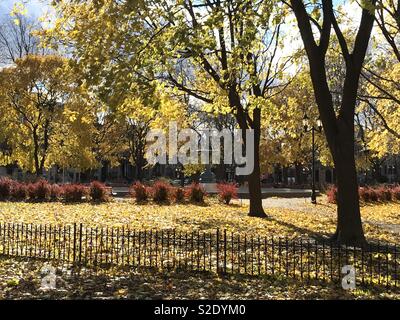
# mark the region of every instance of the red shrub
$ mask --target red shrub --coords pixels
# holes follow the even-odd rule
[[[377,202],[378,200],[378,196],[377,189],[369,187],[365,188],[367,189],[368,197],[367,196],[368,200],[368,201],[365,202]]]
[[[93,181],[90,185],[90,189],[89,187],[90,192],[90,196],[93,201],[98,202],[106,202],[109,200],[109,196],[107,188],[103,183],[97,181]]]
[[[226,203],[224,204],[229,204],[232,199],[237,199],[237,194],[238,188],[236,184],[234,183],[219,183],[217,186],[219,198],[221,202]]]
[[[171,185],[164,181],[160,180],[155,182],[151,190],[153,201],[159,203],[164,203],[169,202],[170,198],[171,190]]]
[[[377,200],[382,202],[386,202],[391,201],[392,196],[391,191],[390,189],[384,186],[380,186],[382,187],[378,187],[375,191],[377,195]]]
[[[66,202],[82,202],[85,198],[87,199],[88,194],[88,190],[85,186],[78,184],[72,184],[68,185],[64,185],[63,188],[64,197]]]
[[[29,199],[34,200],[35,198],[36,187],[34,183],[28,183],[27,186]]]
[[[144,185],[140,182],[136,182],[131,186],[130,191],[131,196],[135,198],[137,202],[144,202],[148,200],[149,195],[149,191],[150,191],[148,187]]]
[[[370,202],[371,200],[370,196],[371,194],[370,188],[366,187],[360,187],[359,190],[359,196],[360,200],[366,203]]]
[[[64,189],[60,186],[58,184],[55,184],[51,185],[51,200],[55,201],[59,200],[63,197],[64,193]]]
[[[175,188],[174,187],[173,193],[173,197],[175,202],[183,202],[185,198],[185,190],[183,188],[179,187]]]
[[[206,192],[204,188],[197,183],[192,183],[187,189],[187,195],[188,199],[192,202],[199,203],[203,203],[206,195]]]
[[[337,202],[337,190],[336,186],[332,185],[327,188],[326,193],[328,200],[329,204],[330,203],[336,204]]]
[[[50,200],[51,194],[51,185],[45,180],[40,180],[37,182],[29,185],[29,192],[31,200],[42,201],[46,201]]]
[[[11,196],[14,183],[14,181],[8,178],[0,178],[0,200],[5,201],[3,200],[8,200]]]
[[[28,199],[29,197],[29,190],[27,184],[23,183],[15,182],[13,187],[12,190],[12,198],[17,201],[24,201]]]
[[[391,189],[392,201],[400,201],[400,186],[396,186]]]

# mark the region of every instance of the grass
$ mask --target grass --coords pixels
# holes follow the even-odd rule
[[[207,198],[205,205],[183,204],[159,205],[151,203],[140,205],[136,204],[131,200],[113,202],[95,205],[86,203],[78,204],[48,203],[22,203],[0,202],[0,221],[13,222],[62,224],[83,223],[89,226],[129,226],[136,229],[163,229],[174,228],[184,231],[190,231],[194,230],[209,231],[218,228],[234,232],[272,236],[285,236],[292,238],[302,236],[329,235],[334,232],[336,220],[335,207],[324,202],[316,207],[307,203],[295,209],[281,208],[266,208],[266,212],[269,217],[265,219],[247,217],[248,206],[236,202],[232,205],[223,205],[213,198]],[[379,204],[362,206],[362,215],[366,237],[371,241],[378,240],[399,243],[400,237],[400,232],[390,226],[400,225],[400,203],[393,204]]]

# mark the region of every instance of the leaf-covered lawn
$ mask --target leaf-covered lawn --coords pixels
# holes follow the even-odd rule
[[[321,282],[306,283],[291,279],[281,279],[270,276],[266,277],[235,276],[221,277],[215,274],[207,273],[200,273],[176,272],[164,274],[147,270],[132,270],[128,272],[119,270],[103,271],[97,275],[93,273],[85,272],[79,275],[73,275],[67,269],[57,268],[56,290],[44,291],[40,289],[43,274],[41,273],[44,263],[39,261],[23,259],[0,258],[0,299],[120,299],[400,299],[400,292],[394,293],[381,288],[375,288],[371,290],[359,288],[353,291],[347,291],[338,286]]]
[[[141,229],[159,229],[174,228],[184,231],[199,230],[206,231],[218,228],[230,231],[271,236],[287,236],[291,238],[302,236],[312,236],[316,234],[328,235],[334,232],[336,219],[335,206],[324,203],[314,206],[306,202],[294,208],[267,207],[266,212],[269,217],[265,219],[247,217],[248,206],[239,202],[229,206],[218,203],[216,199],[209,198],[205,205],[183,204],[160,205],[152,204],[139,205],[130,200],[113,202],[96,205],[86,203],[80,204],[46,203],[22,203],[0,202],[0,221],[11,222],[42,223],[59,224],[82,223],[93,226],[117,226],[128,225],[132,228]],[[362,207],[362,217],[364,221],[364,228],[368,240],[381,240],[398,243],[400,239],[400,203],[394,204],[376,204]]]
[[[57,290],[47,292],[39,291],[43,262],[32,260],[0,257],[0,299],[48,298],[71,299],[79,298],[102,299],[118,298],[137,299],[177,299],[184,298],[199,299],[203,298],[216,299],[333,299],[400,298],[400,293],[393,294],[377,287],[372,290],[362,289],[347,292],[337,285],[315,282],[306,284],[292,279],[280,279],[272,277],[253,277],[237,276],[221,277],[213,273],[204,273],[176,272],[165,274],[156,272],[132,270],[128,272],[103,270],[101,274],[84,273],[77,277],[72,275],[66,270],[58,270]],[[248,206],[237,201],[234,205],[223,205],[210,197],[204,206],[189,204],[154,205],[154,204],[138,205],[129,200],[96,205],[86,203],[70,205],[59,203],[24,203],[0,202],[0,222],[48,223],[58,224],[82,223],[93,226],[117,226],[128,225],[132,228],[141,229],[155,229],[176,228],[184,231],[196,229],[205,231],[219,228],[231,231],[252,234],[295,237],[319,234],[328,235],[335,230],[335,207],[322,201],[318,206],[314,206],[305,201],[297,201],[295,205],[281,206],[282,200],[277,200],[278,205],[266,205],[267,219],[252,218],[247,216]],[[400,204],[375,204],[361,207],[366,234],[369,240],[383,240],[399,243],[400,235],[396,226],[400,225]]]

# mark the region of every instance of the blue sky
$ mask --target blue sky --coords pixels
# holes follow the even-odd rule
[[[5,12],[7,15],[11,9],[16,2],[21,2],[25,3],[27,8],[28,8],[29,13],[35,16],[39,16],[45,11],[47,7],[46,4],[50,1],[48,0],[0,0],[0,12],[2,16]],[[332,0],[335,5],[339,4],[343,4],[347,0]]]
[[[0,15],[2,16],[8,14],[11,10],[14,4],[17,3],[24,3],[28,11],[28,15],[36,17],[40,17],[47,9],[47,5],[45,4],[49,1],[45,0],[31,0],[27,1],[27,0],[23,1],[19,0],[0,0]]]
[[[20,3],[24,3],[28,10],[29,15],[36,17],[40,17],[41,16],[45,13],[48,8],[47,3],[49,3],[49,0],[0,0],[0,15],[8,14],[12,8],[14,4],[18,2]],[[343,4],[350,1],[342,0],[333,0],[334,5]]]

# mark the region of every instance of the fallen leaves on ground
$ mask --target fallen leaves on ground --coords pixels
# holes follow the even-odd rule
[[[87,270],[77,274],[71,273],[69,269],[57,268],[56,289],[50,290],[42,290],[41,288],[43,262],[35,260],[0,258],[0,299],[400,299],[400,293],[387,291],[383,288],[373,289],[358,288],[352,291],[347,291],[336,285],[312,281],[308,283],[297,280],[272,277],[230,276],[223,277],[210,273],[173,272],[164,274],[149,270],[104,270],[97,274]]]
[[[262,219],[247,216],[248,207],[237,202],[233,205],[223,205],[213,198],[208,198],[205,205],[185,204],[158,205],[152,203],[140,205],[136,204],[131,200],[113,202],[95,205],[87,203],[77,204],[49,203],[22,203],[0,202],[0,222],[19,222],[43,224],[64,224],[82,223],[88,226],[128,226],[133,229],[170,229],[175,228],[184,232],[193,230],[212,231],[218,228],[225,229],[229,232],[247,233],[251,235],[270,236],[276,236],[292,238],[319,235],[329,235],[334,232],[336,223],[335,207],[324,203],[316,206],[306,203],[297,209],[279,208],[265,208],[268,218]],[[394,243],[398,243],[400,239],[400,232],[395,228],[390,229],[387,225],[400,223],[400,203],[362,206],[362,216],[365,221],[364,227],[367,238],[372,241],[380,240]]]

